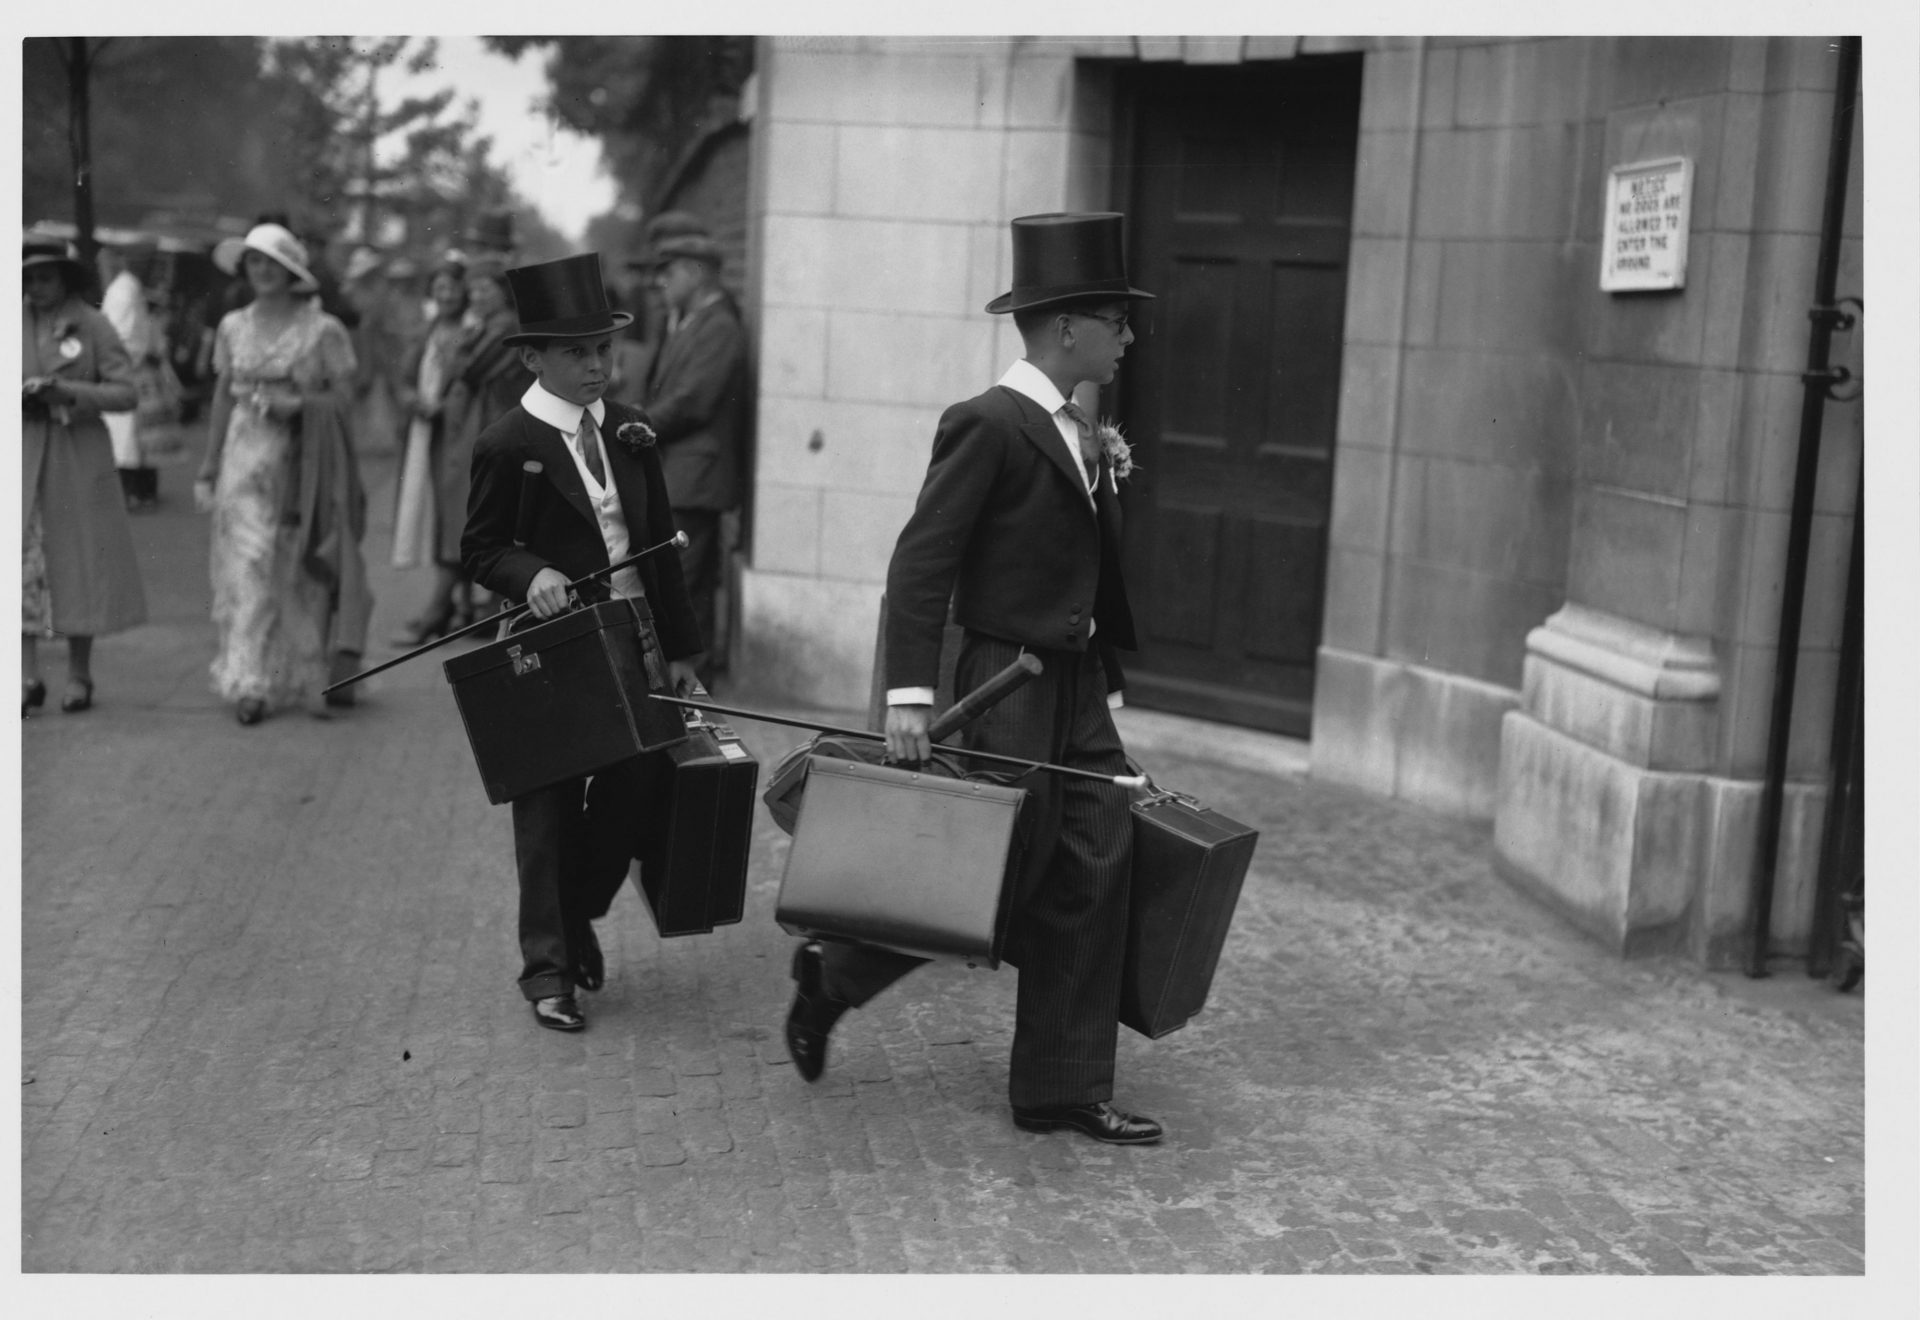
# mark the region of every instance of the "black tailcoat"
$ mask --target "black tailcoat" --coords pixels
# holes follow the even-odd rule
[[[534,576],[544,567],[553,567],[572,580],[610,563],[590,500],[563,433],[515,406],[476,439],[462,560],[476,582],[515,601],[522,601]],[[630,450],[616,435],[621,423],[649,421],[644,411],[608,401],[601,431],[606,463],[627,520],[630,546],[634,552],[675,535],[675,527],[657,445]],[[676,553],[663,551],[638,565],[664,654],[671,660],[693,655],[702,647]],[[522,464],[532,458],[544,466],[532,495],[524,547],[516,544],[525,474]]]
[[[951,600],[955,622],[978,632],[1046,650],[1086,651],[1095,620],[1111,689],[1120,685],[1112,648],[1136,649],[1135,629],[1120,565],[1121,510],[1106,463],[1091,504],[1083,473],[1069,453],[1050,414],[1033,400],[1005,386],[997,386],[944,412],[916,508],[901,533],[887,574],[886,688],[935,687],[941,638]]]
[[[520,893],[518,934],[524,962],[518,985],[528,1000],[564,993],[578,985],[577,972],[594,948],[590,922],[604,915],[657,818],[665,782],[664,753],[638,756],[586,779],[572,780],[516,798],[512,805]],[[515,405],[475,441],[467,524],[461,543],[463,563],[476,582],[515,601],[523,601],[534,575],[549,566],[573,580],[611,563],[597,518],[563,433]],[[609,402],[600,428],[608,473],[620,497],[633,552],[670,538],[675,528],[656,447],[631,449],[616,436],[620,424],[647,420],[637,408]],[[676,552],[668,549],[637,565],[664,655],[677,660],[698,653],[701,643]],[[544,466],[538,477],[529,477],[522,465],[531,458]]]

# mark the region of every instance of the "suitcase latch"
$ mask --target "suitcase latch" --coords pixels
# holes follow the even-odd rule
[[[541,668],[540,656],[538,652],[530,654],[522,654],[522,647],[518,645],[508,647],[507,654],[511,661],[514,675],[520,677]]]

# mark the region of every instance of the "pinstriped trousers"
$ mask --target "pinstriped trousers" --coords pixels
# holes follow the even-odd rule
[[[1036,772],[1020,782],[1033,794],[1033,832],[1012,908],[1005,960],[1020,969],[1009,1083],[1010,1104],[1018,1108],[1087,1104],[1111,1099],[1132,845],[1132,821],[1126,791],[1115,785]],[[1107,706],[1106,674],[1096,654],[1030,648],[1046,671],[994,707],[960,735],[963,746],[1110,774],[1126,774],[1124,750]],[[925,960],[867,944],[823,943],[826,993],[857,1007]],[[968,692],[1015,660],[1022,646],[969,631],[964,634],[956,664],[954,691]]]

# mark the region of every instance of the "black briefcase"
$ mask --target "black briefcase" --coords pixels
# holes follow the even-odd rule
[[[635,881],[662,937],[708,933],[717,926],[739,922],[743,917],[758,764],[731,727],[701,712],[687,712],[687,739],[664,751],[672,766],[661,814],[667,825],[640,862]],[[707,696],[696,686],[694,698]]]
[[[1134,837],[1129,919],[1122,978],[1120,1021],[1141,1034],[1157,1039],[1183,1026],[1204,1007],[1259,833],[1183,795],[1156,789],[1132,803]]]
[[[865,942],[924,957],[997,968],[1003,949],[1011,898],[1027,844],[1022,812],[1028,791],[992,783],[817,755],[811,756],[775,915],[779,924],[792,935]]]
[[[573,610],[446,661],[444,666],[490,802],[497,804],[571,778],[589,774],[644,752],[659,750],[685,740],[688,731],[676,707],[647,699],[650,691],[668,692],[666,670],[643,605],[617,598]]]

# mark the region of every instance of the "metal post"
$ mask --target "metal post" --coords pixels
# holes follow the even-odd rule
[[[1829,389],[1842,378],[1829,367],[1832,330],[1851,321],[1834,300],[1859,74],[1860,40],[1856,37],[1842,38],[1831,126],[1830,149],[1806,370],[1803,374],[1803,402],[1777,641],[1767,758],[1750,903],[1751,939],[1746,970],[1750,977],[1766,977],[1784,789],[1822,422]]]

